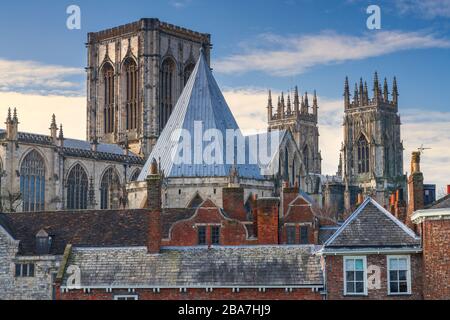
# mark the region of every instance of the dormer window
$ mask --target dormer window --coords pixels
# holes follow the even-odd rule
[[[44,231],[46,230],[40,230],[36,236],[36,253],[39,255],[46,255],[50,253],[50,250],[52,241],[52,237],[48,235],[48,233]]]

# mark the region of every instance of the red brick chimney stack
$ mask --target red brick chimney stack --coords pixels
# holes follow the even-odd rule
[[[257,200],[257,227],[258,245],[275,245],[279,243],[279,235],[278,231],[279,227],[279,205],[280,201],[279,198],[261,198]]]
[[[296,199],[299,194],[299,189],[297,184],[292,187],[289,186],[289,184],[285,184],[283,188],[282,196],[283,212],[283,216],[286,216],[289,208],[289,204]]]
[[[149,224],[148,241],[147,245],[149,254],[156,254],[160,252],[161,240],[162,235],[161,228],[161,220],[162,208],[161,193],[162,179],[158,169],[158,164],[154,158],[150,170],[150,174],[147,178],[147,208],[149,211]]]
[[[228,186],[230,187],[223,188],[223,207],[224,211],[228,214],[230,218],[242,221],[247,221],[247,213],[245,209],[244,198],[244,188],[238,187]]]
[[[450,185],[447,185],[447,195],[450,195]]]
[[[424,208],[424,187],[423,183],[424,179],[422,172],[420,170],[420,162],[421,152],[413,152],[411,162],[411,173],[408,179],[409,204],[407,212],[406,225],[412,229],[415,230],[415,225],[412,223],[411,218],[415,211],[419,210]]]

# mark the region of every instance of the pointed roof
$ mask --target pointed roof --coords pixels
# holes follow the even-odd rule
[[[400,250],[405,249],[411,249],[420,250],[421,242],[419,237],[410,229],[369,196],[363,203],[347,220],[329,240],[324,245],[324,252],[333,252],[341,250],[353,250],[364,249],[368,250],[375,249],[379,250],[388,249]]]
[[[230,129],[237,131],[239,127],[214,78],[202,50],[194,70],[179,99],[167,124],[160,136],[138,180],[143,182],[148,175],[152,159],[159,159],[161,168],[166,177],[209,177],[213,176],[228,177],[232,164],[226,164],[226,146],[224,141],[220,141],[219,155],[215,154],[215,158],[221,160],[217,164],[211,159],[199,159],[200,152],[196,152],[199,146],[194,143],[195,132],[194,128],[201,123],[202,129],[202,136],[208,129],[216,129],[222,133],[223,139],[226,139],[226,131]],[[255,178],[261,178],[258,166],[254,165],[238,165],[239,172],[242,177]],[[183,150],[184,141],[182,135],[183,131],[190,133],[191,138],[189,150]],[[203,143],[202,152],[209,146],[214,139]],[[173,161],[182,159],[184,161]]]

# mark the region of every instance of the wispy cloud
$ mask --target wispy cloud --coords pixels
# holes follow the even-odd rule
[[[35,61],[16,61],[0,59],[0,92],[13,92],[34,93],[43,95],[52,94],[78,96],[83,94],[83,82],[84,70],[81,68],[76,68],[54,65],[43,64]]]
[[[439,38],[435,34],[420,32],[384,31],[367,33],[361,36],[342,35],[335,32],[328,31],[313,35],[289,36],[288,37],[274,34],[263,34],[257,37],[256,41],[245,46],[241,52],[218,60],[213,66],[217,72],[228,74],[258,71],[277,76],[288,76],[300,74],[315,66],[342,63],[347,61],[363,59],[380,56],[400,51],[415,49],[436,48],[450,48],[450,40]]]
[[[394,3],[401,14],[412,14],[429,19],[440,17],[450,18],[450,0],[398,0]]]
[[[450,112],[437,112],[426,109],[401,109],[402,115],[402,139],[404,139],[404,170],[408,171],[412,151],[416,151],[423,143],[425,147],[432,149],[426,151],[422,158],[422,170],[424,174],[426,183],[434,183],[438,185],[438,189],[442,189],[445,185],[450,184]],[[323,173],[331,175],[336,174],[339,157],[339,151],[343,137],[342,127],[343,109],[342,99],[329,99],[319,96],[319,103],[320,111],[319,115],[320,147],[323,159],[322,168]],[[261,130],[267,128],[267,114],[267,90],[255,88],[240,88],[238,89],[224,89],[224,95],[243,132],[251,132],[256,129]]]
[[[191,0],[170,0],[169,2],[171,6],[176,8],[177,9],[181,9],[186,7],[193,1]]]

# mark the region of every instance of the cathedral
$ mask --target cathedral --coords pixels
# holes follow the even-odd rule
[[[298,87],[288,94],[282,93],[275,102],[270,91],[267,105],[268,133],[251,136],[243,136],[215,80],[210,67],[211,36],[162,22],[157,19],[142,19],[136,22],[106,30],[88,34],[87,99],[87,129],[85,142],[65,137],[62,125],[58,128],[55,115],[50,122],[49,135],[30,134],[19,130],[19,117],[15,109],[7,115],[6,129],[0,131],[2,143],[0,168],[1,206],[4,212],[130,208],[142,208],[146,201],[146,179],[153,161],[157,161],[164,178],[162,201],[164,207],[183,208],[194,206],[206,199],[212,199],[218,206],[222,205],[222,189],[232,186],[243,189],[246,203],[257,197],[279,196],[284,187],[298,187],[323,207],[337,215],[352,209],[360,194],[369,195],[386,205],[393,190],[406,190],[406,180],[403,170],[403,147],[400,134],[400,117],[398,113],[398,87],[394,77],[391,94],[386,78],[382,86],[376,73],[373,82],[373,98],[369,97],[367,84],[361,79],[355,86],[353,98],[346,78],[344,97],[344,135],[337,175],[327,178],[321,173],[322,158],[319,146],[319,104],[316,92],[300,94]],[[225,138],[228,130],[235,130],[233,140],[241,141],[245,149],[244,153],[234,150],[231,164],[226,141],[218,141],[219,151],[213,155],[223,160],[215,163],[192,163],[178,164],[173,161],[174,144],[183,140],[179,133],[185,130],[193,132],[198,121],[203,122],[204,130],[213,129]],[[253,159],[260,150],[248,151],[253,143],[260,149],[263,142],[274,148],[269,162],[262,163]],[[192,148],[194,153],[198,142],[191,141]],[[204,140],[201,146],[207,149],[208,145]]]
[[[393,79],[392,94],[390,94],[388,82],[386,77],[382,86],[376,71],[373,81],[373,97],[369,97],[367,82],[361,78],[359,84],[355,84],[353,99],[351,99],[348,77],[345,81],[344,98],[344,141],[342,145],[337,176],[326,182],[325,192],[325,207],[332,208],[336,212],[350,211],[358,201],[358,195],[371,196],[384,206],[389,206],[389,196],[396,190],[401,190],[401,199],[406,199],[406,176],[403,170],[403,143],[401,137],[401,122],[398,107],[398,99],[399,95],[396,78]]]

